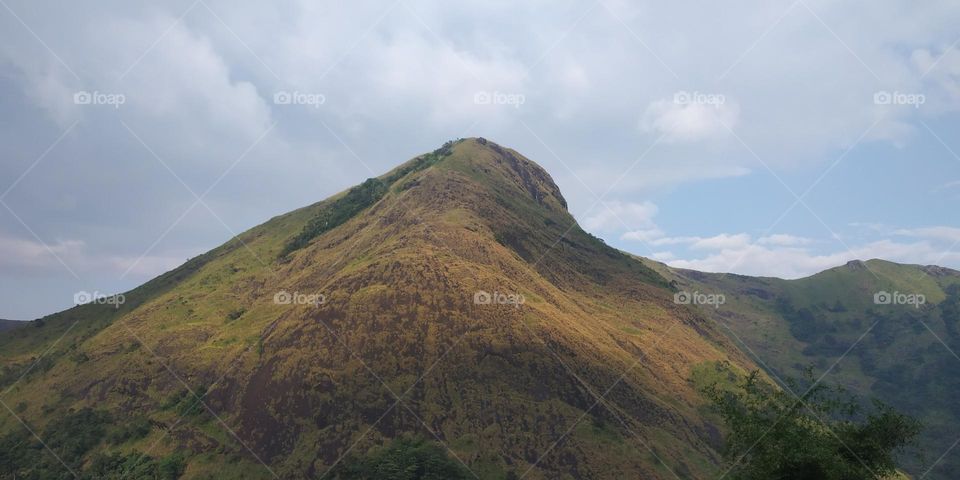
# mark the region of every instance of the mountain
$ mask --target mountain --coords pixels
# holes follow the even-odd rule
[[[6,320],[0,319],[0,331],[8,330],[22,326],[28,322],[17,321],[13,320]]]
[[[696,390],[698,381],[719,361],[743,371],[758,368],[703,311],[674,302],[675,289],[662,274],[583,231],[569,213],[560,191],[545,170],[516,152],[477,137],[453,142],[326,200],[274,218],[118,298],[78,306],[4,334],[0,342],[2,404],[10,414],[0,418],[0,473],[3,478],[117,477],[156,478],[336,478],[340,466],[425,440],[441,450],[452,471],[466,466],[477,478],[703,478],[718,473],[720,435]]]
[[[775,377],[798,376],[803,368],[813,365],[815,378],[823,375],[826,382],[842,385],[862,396],[879,399],[926,423],[919,444],[926,457],[922,463],[909,456],[903,458],[905,469],[919,477],[950,479],[960,468],[960,451],[955,448],[960,432],[960,356],[960,271],[936,266],[904,265],[881,260],[853,261],[806,278],[787,280],[676,269],[644,259],[644,263],[668,278],[681,291],[722,294],[727,302],[715,308],[701,309],[723,327],[745,352]]]

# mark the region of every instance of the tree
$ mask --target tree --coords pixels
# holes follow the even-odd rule
[[[895,455],[912,444],[921,430],[919,422],[877,401],[868,409],[861,406],[857,399],[840,387],[830,387],[816,383],[808,369],[803,389],[796,380],[788,380],[788,388],[801,395],[799,400],[791,392],[766,382],[756,370],[734,385],[715,384],[705,388],[704,392],[728,427],[723,454],[730,470],[729,478],[739,480],[769,479],[798,480],[814,479],[839,480],[886,478],[896,473]]]

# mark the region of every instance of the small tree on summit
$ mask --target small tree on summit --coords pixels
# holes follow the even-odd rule
[[[877,401],[868,412],[845,389],[816,384],[808,370],[805,383],[813,387],[802,388],[792,379],[788,383],[791,390],[803,394],[800,398],[761,379],[756,371],[734,386],[711,385],[703,390],[729,429],[723,452],[729,471],[728,478],[740,480],[768,479],[801,480],[851,480],[885,478],[896,475],[895,454],[912,443],[921,430],[919,422]]]

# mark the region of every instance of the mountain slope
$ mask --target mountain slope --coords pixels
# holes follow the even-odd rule
[[[937,266],[903,265],[880,260],[856,261],[802,279],[788,280],[708,273],[676,269],[645,259],[646,264],[670,279],[682,290],[725,294],[727,302],[719,308],[704,309],[759,363],[776,377],[798,376],[801,368],[812,365],[816,376],[825,375],[825,381],[846,386],[860,395],[878,398],[926,423],[919,444],[926,457],[926,463],[904,457],[906,469],[920,476],[933,466],[926,478],[953,478],[952,472],[960,471],[960,452],[948,449],[960,436],[960,405],[955,400],[960,391],[960,320],[960,272]],[[917,302],[898,305],[891,297],[897,293],[900,300]]]
[[[7,330],[23,326],[25,322],[10,320],[4,320],[0,319],[0,331]]]
[[[479,138],[454,142],[327,200],[275,218],[127,294],[127,302],[118,309],[86,304],[52,316],[0,340],[8,415],[0,423],[11,444],[32,442],[17,417],[43,436],[59,438],[75,424],[92,425],[87,443],[60,451],[64,466],[44,456],[32,464],[83,472],[114,467],[102,455],[150,454],[151,469],[185,473],[185,477],[321,478],[346,454],[362,455],[372,447],[411,433],[436,441],[480,478],[667,478],[709,475],[716,470],[718,432],[701,413],[702,403],[690,380],[693,370],[707,362],[728,361],[746,370],[756,367],[696,309],[676,305],[666,278],[578,228],[558,188],[543,169],[515,152]]]

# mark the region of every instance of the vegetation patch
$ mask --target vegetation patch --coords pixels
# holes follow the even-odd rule
[[[363,456],[349,456],[331,472],[330,478],[341,480],[377,479],[384,480],[455,480],[473,478],[472,474],[457,460],[448,456],[442,447],[419,438],[408,439],[400,438],[393,441],[390,445],[376,449]]]
[[[119,424],[109,429],[106,436],[107,443],[117,445],[136,440],[146,437],[152,429],[150,421],[145,417],[138,417],[128,422]]]
[[[185,467],[185,458],[178,454],[164,458],[156,459],[135,451],[128,453],[95,453],[86,463],[83,459],[105,442],[115,445],[145,437],[152,430],[148,419],[140,417],[122,425],[112,426],[116,422],[108,412],[86,408],[66,415],[50,423],[39,435],[43,444],[26,429],[15,430],[0,438],[0,478],[42,480],[75,478],[90,479],[172,480],[181,477]]]
[[[83,472],[83,478],[96,479],[110,479],[157,480],[174,480],[179,478],[185,470],[186,463],[182,454],[174,454],[164,458],[156,459],[138,452],[134,452],[127,454],[116,453],[106,454],[98,454],[92,459],[90,467]]]
[[[757,371],[748,375],[734,387],[721,383],[702,389],[730,430],[722,453],[730,468],[729,478],[743,480],[782,478],[838,480],[876,478],[887,478],[897,474],[896,454],[912,444],[921,431],[920,423],[879,402],[874,402],[872,409],[864,409],[858,399],[841,388],[826,386],[815,381],[811,369],[802,381],[789,380],[785,388],[779,388],[761,379]],[[790,392],[799,392],[799,398]]]
[[[240,318],[245,312],[245,308],[238,308],[231,310],[227,313],[226,318],[226,323],[230,323]]]
[[[300,233],[291,239],[280,253],[280,258],[286,257],[291,253],[304,247],[309,244],[311,240],[341,225],[361,212],[375,204],[386,195],[392,185],[402,178],[414,172],[423,170],[435,164],[452,153],[452,148],[455,142],[449,141],[437,150],[421,156],[383,177],[379,178],[369,178],[361,184],[351,188],[342,196],[332,201],[304,226]],[[411,188],[410,184],[405,184],[405,188]]]
[[[207,394],[207,386],[201,385],[195,389],[193,394],[187,390],[180,391],[174,394],[165,401],[163,408],[172,410],[182,417],[197,416],[205,412],[205,408],[202,403],[202,398]]]

